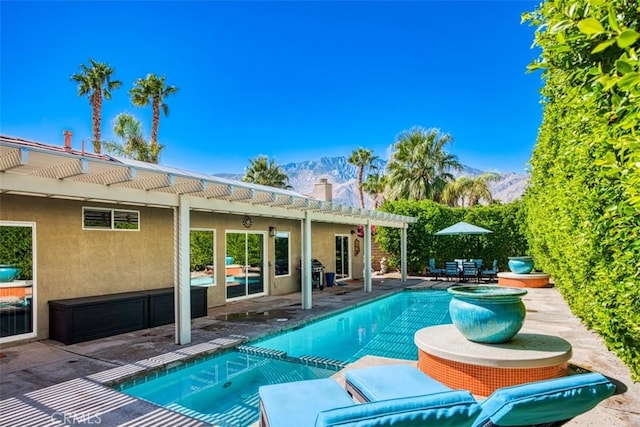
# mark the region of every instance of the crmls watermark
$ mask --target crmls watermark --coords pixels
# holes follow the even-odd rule
[[[52,422],[61,422],[66,425],[83,425],[100,424],[101,422],[100,413],[96,412],[55,412],[50,417]]]

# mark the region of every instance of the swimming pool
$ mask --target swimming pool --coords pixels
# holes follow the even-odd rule
[[[413,360],[417,360],[417,352],[413,339],[415,331],[428,326],[451,323],[447,307],[451,297],[446,291],[430,290],[413,292],[403,292],[332,315],[297,329],[252,342],[236,351],[210,357],[200,362],[154,378],[140,379],[118,386],[122,392],[219,426],[247,426],[258,421],[258,387],[262,385],[317,378],[328,378],[343,366],[366,355],[372,355]]]

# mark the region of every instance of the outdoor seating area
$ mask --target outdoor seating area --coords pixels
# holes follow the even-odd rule
[[[461,282],[466,282],[473,281],[478,284],[482,281],[490,282],[497,280],[498,266],[498,260],[493,260],[490,268],[483,268],[483,259],[456,259],[453,261],[445,261],[442,267],[437,267],[436,260],[432,257],[429,261],[428,274],[437,280],[440,276],[449,281],[454,280]]]
[[[465,426],[482,427],[507,425],[558,426],[581,414],[589,411],[615,392],[616,386],[600,373],[577,374],[555,379],[523,384],[499,389],[483,400],[477,400],[466,390],[453,390],[410,365],[398,364],[348,370],[345,374],[345,389],[332,379],[308,380],[260,387],[261,425],[273,427],[288,425],[342,426],[353,425],[430,425],[437,422],[437,426]]]

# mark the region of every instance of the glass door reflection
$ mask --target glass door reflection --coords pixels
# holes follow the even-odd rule
[[[261,294],[265,294],[265,285],[264,264],[265,260],[264,255],[265,234],[261,232],[227,232],[226,237],[226,294],[227,300],[243,298],[248,296]]]
[[[0,223],[0,339],[33,333],[34,315],[33,302],[34,304],[33,267],[34,241],[33,224],[6,223]]]

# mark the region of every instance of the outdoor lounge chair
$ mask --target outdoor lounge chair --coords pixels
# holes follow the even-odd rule
[[[430,257],[429,262],[429,275],[433,277],[437,280],[438,280],[438,276],[442,276],[444,273],[444,269],[436,267],[435,259]]]
[[[480,413],[480,406],[468,391],[454,391],[445,387],[443,392],[426,395],[419,395],[359,404],[355,403],[348,393],[333,379],[322,379],[301,381],[263,386],[259,388],[260,404],[260,426],[265,427],[288,427],[292,426],[309,427],[331,426],[350,427],[385,426],[395,425],[400,426],[426,426],[451,427],[470,426]]]
[[[494,259],[491,269],[486,269],[482,270],[480,274],[481,278],[485,278],[489,280],[489,281],[496,278],[497,277],[498,269],[498,261]]]
[[[466,281],[467,280],[471,278],[475,278],[477,284],[478,282],[479,284],[479,274],[480,270],[477,267],[476,263],[472,262],[465,262],[463,263],[462,274],[462,279]]]
[[[592,409],[600,402],[614,393],[616,387],[600,373],[588,373],[572,375],[554,379],[501,388],[495,391],[485,400],[480,403],[482,412],[474,422],[472,427],[511,426],[541,426],[548,427],[562,425],[574,417]],[[432,393],[440,393],[449,388],[410,365],[385,365],[373,367],[349,370],[345,374],[346,388],[357,400],[369,402],[381,399],[404,398],[414,395],[422,395]]]
[[[445,262],[444,274],[447,279],[454,278],[460,278],[460,271],[458,265],[458,263],[454,261],[455,262]]]

